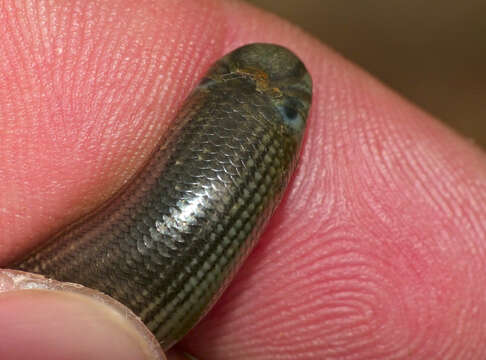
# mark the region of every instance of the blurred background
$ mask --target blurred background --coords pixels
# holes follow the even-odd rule
[[[281,16],[300,26],[336,50],[427,111],[445,122],[486,149],[486,0],[470,0],[462,2],[454,0],[431,1],[415,0],[362,0],[358,1],[318,0],[246,0],[251,3]]]

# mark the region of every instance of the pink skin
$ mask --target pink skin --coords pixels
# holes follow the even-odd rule
[[[25,360],[29,359],[42,360],[72,360],[105,359],[130,360],[145,359],[140,340],[124,327],[123,317],[118,317],[97,304],[93,305],[94,301],[71,293],[60,294],[50,291],[18,291],[3,293],[0,299],[0,359],[11,360]]]
[[[16,2],[7,0],[0,7],[0,107],[0,264],[6,264],[108,198],[139,168],[185,97],[211,62],[235,47],[250,42],[274,42],[288,46],[301,56],[313,76],[314,96],[301,162],[289,191],[262,240],[220,302],[180,346],[205,359],[262,360],[270,359],[481,359],[486,357],[486,271],[486,157],[478,148],[410,104],[312,38],[275,17],[239,3],[215,1],[50,1],[45,0]],[[23,315],[25,301],[6,301],[2,308]],[[0,328],[9,323],[0,311]]]

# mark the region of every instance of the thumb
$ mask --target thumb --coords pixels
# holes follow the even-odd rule
[[[114,300],[102,294],[78,285],[61,283],[38,276],[17,271],[3,270],[0,273],[0,353],[0,359],[28,360],[33,359],[59,360],[63,359],[78,360],[94,359],[139,360],[156,360],[165,359],[156,341],[151,334],[133,314]]]
[[[277,42],[293,49],[303,60],[313,78],[313,104],[309,118],[300,164],[286,197],[274,216],[259,244],[219,303],[183,341],[183,346],[201,358],[222,359],[415,359],[486,359],[485,339],[486,301],[484,294],[486,255],[486,158],[484,153],[396,95],[342,58],[296,29],[272,16],[253,9],[242,3],[228,3],[227,21],[232,24],[232,35],[228,42],[228,49],[252,41]]]

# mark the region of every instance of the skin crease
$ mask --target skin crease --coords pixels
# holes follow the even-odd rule
[[[289,190],[263,238],[219,303],[179,346],[204,359],[483,359],[486,355],[485,239],[486,231],[486,157],[479,149],[410,104],[312,38],[275,17],[237,2],[207,1],[3,1],[0,10],[0,92],[0,264],[7,263],[101,203],[137,171],[180,104],[211,62],[238,46],[251,42],[275,42],[289,47],[302,58],[313,77],[314,97],[300,165]],[[3,304],[16,313],[20,303]]]

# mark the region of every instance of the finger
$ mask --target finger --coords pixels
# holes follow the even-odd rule
[[[140,2],[124,1],[83,1],[57,2],[28,0],[23,2],[7,1],[0,9],[2,20],[0,24],[0,52],[3,58],[0,65],[0,84],[0,229],[0,264],[4,264],[50,236],[60,228],[97,207],[125,183],[142,165],[172,118],[178,106],[212,61],[223,54],[224,35],[220,5],[212,1],[181,2],[177,1]]]
[[[0,359],[77,360],[97,359],[136,360],[150,360],[165,359],[155,339],[134,314],[130,313],[122,306],[106,296],[72,284],[63,284],[37,276],[15,271],[2,270],[0,274],[0,353]]]
[[[215,359],[391,359],[480,359],[486,354],[484,326],[486,305],[484,294],[484,280],[486,225],[486,161],[484,153],[365,74],[297,30],[273,17],[240,4],[228,5],[226,16],[233,30],[227,49],[252,41],[278,42],[291,47],[303,58],[313,77],[315,96],[301,163],[289,193],[259,245],[219,304],[185,341],[185,347],[202,358]]]
[[[190,344],[193,350],[216,359],[224,353],[235,358],[276,359],[294,354],[308,358],[385,357],[391,354],[410,354],[419,359],[431,354],[474,354],[480,354],[482,337],[477,316],[470,315],[485,307],[480,301],[469,301],[482,277],[465,276],[482,267],[482,244],[478,241],[484,233],[484,211],[481,190],[484,179],[483,156],[429,118],[398,99],[369,78],[291,27],[261,13],[234,4],[189,2],[162,4],[163,10],[150,8],[144,13],[142,29],[124,26],[114,29],[109,16],[99,16],[98,41],[83,49],[89,53],[95,44],[104,40],[109,52],[98,50],[96,59],[109,59],[104,71],[92,71],[103,80],[88,89],[96,89],[109,82],[112,95],[92,103],[82,86],[61,93],[60,99],[75,99],[72,104],[91,104],[93,112],[80,105],[72,114],[83,122],[62,116],[42,127],[38,122],[26,127],[21,126],[38,115],[21,117],[19,131],[11,142],[18,151],[6,156],[5,165],[18,164],[32,156],[38,161],[14,166],[3,218],[13,241],[4,241],[4,260],[17,253],[103,200],[143,162],[146,145],[154,143],[182,96],[167,102],[168,112],[158,117],[149,114],[163,104],[131,96],[128,103],[112,101],[116,94],[137,94],[127,84],[149,82],[143,94],[171,95],[163,92],[164,85],[182,86],[170,76],[159,83],[142,76],[120,86],[110,76],[123,66],[119,51],[153,38],[156,32],[146,30],[145,26],[171,31],[178,14],[185,14],[178,27],[193,37],[180,37],[180,54],[172,66],[202,67],[239,43],[253,41],[275,41],[290,47],[303,57],[317,83],[315,101],[301,167],[288,196],[266,236],[235,285],[208,321],[195,331]],[[61,140],[70,134],[69,127],[47,125],[73,121],[73,125],[92,120],[93,131],[72,132],[87,140],[89,146],[68,146],[66,165],[56,158],[57,148],[49,152],[53,162],[67,167],[51,166],[49,173],[27,172],[44,159],[34,154],[52,145],[36,142],[47,130],[29,139],[27,129],[50,129]],[[11,114],[11,102],[22,104],[32,99],[21,92],[7,92],[6,114]],[[81,51],[64,57],[72,70],[89,63],[79,59]],[[31,185],[41,184],[46,175],[53,176],[57,180],[32,195]],[[216,40],[201,49],[197,38],[202,32]],[[171,70],[184,83],[192,82],[191,72]],[[135,120],[142,109],[147,111],[148,129]],[[108,29],[117,34],[136,34],[134,39],[121,36],[112,44]],[[123,21],[126,8],[118,2],[114,14]],[[67,71],[67,83],[78,84],[88,77],[69,78],[74,71]],[[215,58],[192,61],[193,51]],[[29,78],[20,70],[13,78],[19,83]],[[99,8],[92,6],[82,14],[94,14]],[[50,9],[49,14],[56,18],[56,9]],[[129,157],[123,158],[122,150],[127,149]],[[39,96],[35,105],[44,104]],[[91,22],[88,28],[96,33]],[[446,319],[441,315],[448,310]]]

